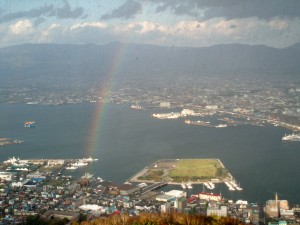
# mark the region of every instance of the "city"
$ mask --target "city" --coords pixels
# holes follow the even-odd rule
[[[63,175],[63,170],[71,168],[69,164],[77,169],[90,163],[97,163],[97,159],[90,158],[65,160],[61,159],[23,160],[14,157],[1,163],[0,179],[1,178],[0,201],[2,224],[22,224],[28,216],[40,215],[47,220],[52,217],[64,219],[67,221],[76,221],[80,219],[91,220],[105,216],[127,213],[131,215],[138,215],[142,212],[149,212],[164,213],[172,211],[184,212],[190,214],[195,214],[209,216],[215,215],[221,217],[229,217],[237,219],[246,224],[276,224],[299,223],[300,219],[300,207],[297,205],[289,205],[289,201],[279,199],[278,194],[274,192],[274,199],[268,200],[265,204],[251,203],[246,200],[236,200],[224,199],[221,193],[214,193],[209,190],[187,195],[186,190],[179,185],[171,185],[173,189],[164,193],[160,191],[158,185],[150,189],[148,185],[144,183],[135,183],[134,185],[130,183],[120,184],[113,183],[87,173],[78,178],[66,175]]]
[[[263,79],[259,80],[241,78],[229,79],[219,77],[209,78],[202,77],[196,78],[190,78],[187,76],[176,79],[175,81],[165,79],[158,82],[154,81],[145,82],[142,80],[129,80],[109,90],[104,90],[94,87],[87,89],[79,86],[76,91],[71,88],[53,88],[53,90],[40,88],[28,89],[12,88],[6,90],[7,95],[2,97],[6,100],[2,103],[20,103],[33,104],[54,105],[84,103],[110,102],[118,104],[125,103],[135,105],[142,105],[144,109],[159,108],[161,103],[165,102],[170,103],[161,108],[183,109],[186,108],[199,112],[222,113],[226,112],[231,113],[235,113],[246,118],[250,117],[254,119],[267,119],[275,125],[280,125],[294,131],[298,131],[300,124],[300,107],[299,102],[300,84],[296,81],[287,82],[281,80],[277,82],[270,82]]]

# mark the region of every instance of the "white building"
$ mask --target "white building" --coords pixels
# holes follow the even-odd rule
[[[219,194],[209,193],[205,192],[201,192],[200,194],[199,192],[199,199],[204,200],[211,201],[209,200],[220,201],[221,199],[221,195]]]
[[[82,205],[79,207],[81,210],[88,211],[100,212],[104,213],[105,211],[104,207],[94,204],[85,204],[87,205]]]
[[[221,217],[227,217],[227,206],[222,206],[218,207],[208,207],[207,210],[207,216],[215,215]]]
[[[217,110],[218,109],[218,105],[208,105],[207,104],[206,109],[214,110]]]
[[[11,181],[12,180],[13,174],[8,172],[0,172],[0,180]]]
[[[186,192],[178,190],[172,190],[168,192],[165,192],[165,195],[168,195],[174,197],[186,197]]]
[[[170,104],[171,106],[170,102],[161,102],[160,105],[161,108],[170,108]]]

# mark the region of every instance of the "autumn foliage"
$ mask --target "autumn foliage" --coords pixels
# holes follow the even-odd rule
[[[80,225],[242,225],[242,222],[232,218],[226,217],[205,216],[201,215],[190,215],[185,213],[174,212],[170,213],[165,213],[161,214],[157,213],[142,213],[138,216],[130,216],[127,214],[117,215],[105,218],[99,218],[92,221],[87,222],[87,221],[81,223]],[[72,225],[78,225],[78,223],[72,223]]]

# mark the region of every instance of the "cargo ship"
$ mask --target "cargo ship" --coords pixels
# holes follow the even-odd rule
[[[24,123],[24,127],[27,128],[31,128],[35,127],[35,122],[33,121],[28,121]]]

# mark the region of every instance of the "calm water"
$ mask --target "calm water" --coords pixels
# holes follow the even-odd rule
[[[290,133],[286,129],[269,126],[264,127],[250,126],[231,127],[220,129],[216,129],[185,125],[182,120],[157,120],[150,117],[152,111],[131,111],[129,105],[122,105],[106,104],[97,136],[97,148],[91,153],[87,152],[88,137],[92,126],[93,113],[96,109],[96,104],[85,104],[54,106],[26,105],[20,104],[1,104],[0,109],[0,137],[7,137],[24,140],[23,144],[0,147],[0,160],[2,161],[14,156],[22,158],[75,158],[88,157],[99,158],[98,162],[93,163],[86,169],[93,174],[118,183],[122,183],[136,172],[152,162],[164,158],[219,158],[244,189],[241,193],[227,191],[226,185],[218,185],[214,192],[217,193],[221,192],[226,198],[243,199],[253,202],[263,202],[274,197],[274,192],[278,192],[280,198],[289,200],[294,203],[300,203],[300,178],[299,173],[300,143],[281,143],[281,137],[286,133]],[[23,127],[24,121],[35,120],[38,126],[33,129],[27,129]],[[193,193],[202,190],[202,186],[197,186],[193,189]]]

